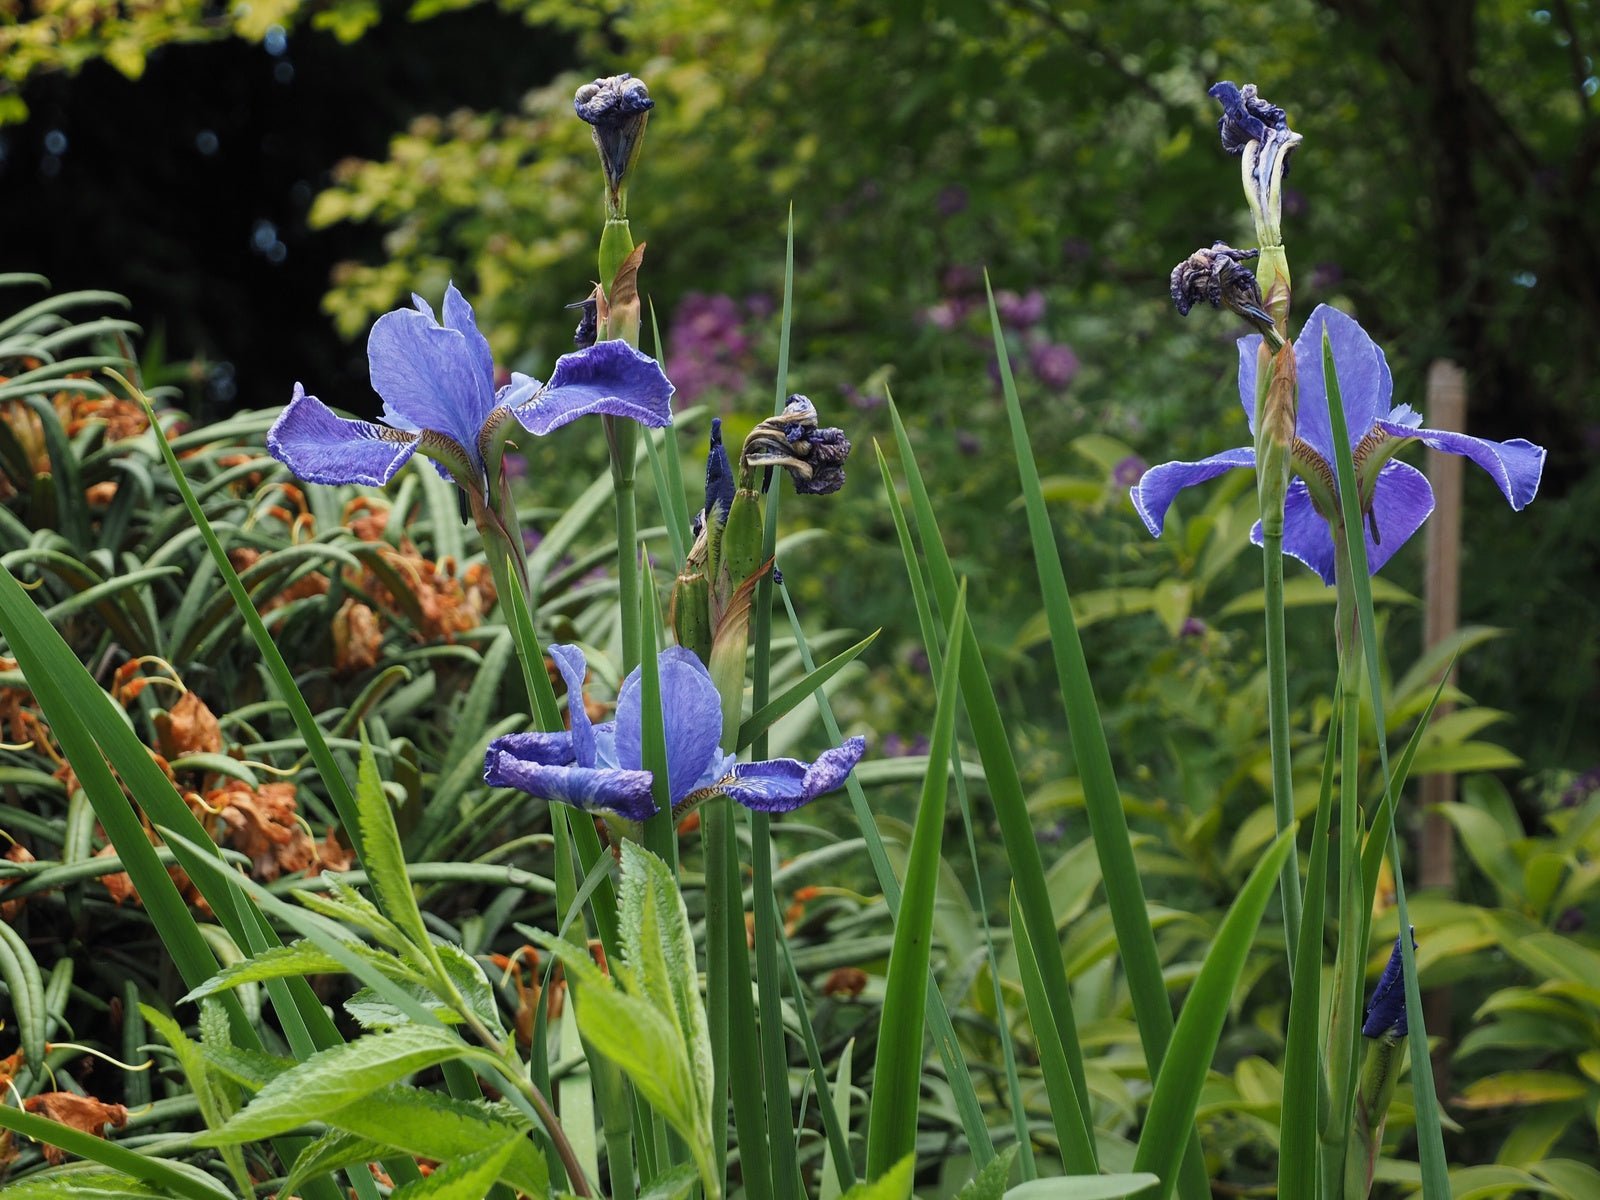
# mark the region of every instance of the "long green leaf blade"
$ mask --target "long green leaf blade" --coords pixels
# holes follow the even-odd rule
[[[964,583],[956,598],[947,641],[927,768],[907,865],[901,905],[895,919],[894,943],[885,979],[884,1020],[880,1029],[868,1130],[867,1178],[878,1179],[907,1154],[915,1151],[925,1027],[923,1002],[926,992],[949,775],[947,769],[953,742],[963,637],[966,617],[966,593]]]
[[[1161,1178],[1156,1200],[1163,1200],[1172,1194],[1205,1077],[1216,1048],[1233,994],[1258,926],[1286,858],[1294,849],[1297,824],[1280,834],[1257,863],[1220,926],[1182,1009],[1162,1070],[1155,1083],[1134,1162],[1134,1172],[1149,1171]]]

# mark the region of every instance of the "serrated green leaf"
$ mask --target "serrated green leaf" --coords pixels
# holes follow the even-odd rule
[[[1002,1200],[1018,1148],[1015,1143],[1006,1147],[985,1167],[957,1193],[955,1200]]]
[[[683,898],[665,861],[633,841],[624,841],[620,931],[627,962],[636,982],[661,1013],[675,1025],[677,1040],[684,1046],[692,1072],[700,1120],[709,1125],[713,1084],[709,1032],[700,993],[694,943]]]
[[[341,1130],[333,1130],[308,1145],[296,1159],[289,1173],[277,1190],[279,1196],[293,1196],[305,1181],[348,1167],[366,1163],[381,1158],[388,1148],[382,1143]]]
[[[429,1177],[396,1188],[391,1194],[391,1200],[481,1200],[498,1179],[517,1147],[517,1139],[507,1139],[497,1144],[444,1161]]]
[[[711,1133],[694,1066],[675,1022],[644,995],[624,991],[594,965],[587,952],[540,930],[539,943],[560,959],[571,981],[578,985],[575,998],[580,1031],[593,1048],[626,1072],[639,1094],[684,1138],[709,1189]]]
[[[180,1003],[191,1002],[248,984],[280,978],[322,974],[339,974],[345,971],[342,963],[308,941],[302,940],[286,945],[271,947],[249,959],[228,966],[182,997]]]
[[[332,1126],[416,1156],[445,1161],[477,1152],[485,1146],[503,1144],[509,1136],[514,1138],[511,1154],[500,1170],[500,1178],[512,1186],[537,1197],[548,1194],[548,1169],[544,1158],[527,1136],[532,1126],[516,1110],[505,1104],[463,1100],[405,1086],[393,1085],[377,1090],[342,1109],[326,1114],[323,1119]]]
[[[232,1114],[233,1110],[225,1095],[214,1082],[207,1062],[199,1045],[189,1039],[175,1020],[149,1005],[139,1005],[139,1014],[154,1028],[173,1051],[208,1129],[215,1131],[222,1127]],[[237,1187],[246,1195],[253,1188],[241,1150],[237,1145],[224,1146],[221,1152]]]
[[[234,1116],[220,1133],[203,1135],[195,1144],[214,1145],[255,1140],[293,1129],[309,1121],[326,1120],[329,1113],[422,1069],[462,1057],[470,1049],[451,1033],[435,1027],[408,1025],[320,1051],[304,1062],[267,1083],[244,1109]]]
[[[685,1200],[689,1197],[698,1181],[698,1175],[692,1166],[684,1164],[669,1169],[658,1175],[639,1193],[638,1200]]]
[[[433,942],[425,925],[407,873],[399,835],[390,803],[383,789],[376,762],[363,729],[356,792],[356,804],[361,826],[363,862],[381,909],[408,937],[414,946],[427,957]]]

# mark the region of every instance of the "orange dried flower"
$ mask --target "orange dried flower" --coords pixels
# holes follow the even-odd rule
[[[25,847],[18,843],[12,843],[3,856],[8,861],[20,864],[36,861],[35,856]],[[0,902],[0,920],[11,922],[27,901],[27,896],[19,900]],[[16,881],[9,878],[0,879],[0,890],[10,886]],[[5,1060],[0,1060],[0,1071],[3,1071]]]
[[[333,619],[334,671],[342,676],[370,669],[376,665],[381,647],[382,633],[377,616],[369,606],[353,599],[347,599]]]
[[[122,1104],[106,1104],[91,1097],[65,1092],[46,1092],[24,1100],[24,1110],[98,1137],[104,1137],[104,1127],[108,1124],[118,1129],[126,1124],[128,1112]],[[43,1146],[44,1155],[48,1163],[59,1164],[65,1160],[66,1152],[46,1142]]]
[[[856,999],[864,990],[868,981],[867,973],[859,967],[848,966],[834,969],[826,978],[821,989],[824,995],[849,999]]]
[[[219,721],[196,692],[188,691],[166,712],[157,714],[154,721],[159,749],[166,758],[171,759],[198,753],[220,753],[223,746]]]

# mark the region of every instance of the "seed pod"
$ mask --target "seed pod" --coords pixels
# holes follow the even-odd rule
[[[672,593],[670,607],[670,619],[678,646],[691,650],[702,662],[709,661],[712,643],[712,627],[710,613],[710,586],[704,571],[686,571],[677,577]]]
[[[757,573],[762,564],[763,520],[763,497],[758,491],[742,487],[735,495],[722,536],[711,611],[713,630],[718,625],[733,596],[742,584]]]

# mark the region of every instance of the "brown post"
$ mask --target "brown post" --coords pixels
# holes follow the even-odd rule
[[[1459,562],[1461,519],[1462,461],[1459,456],[1428,450],[1425,468],[1435,495],[1436,509],[1426,526],[1426,572],[1424,588],[1424,648],[1430,648],[1449,638],[1459,627]],[[1453,774],[1423,776],[1419,784],[1423,815],[1418,857],[1420,886],[1454,893],[1454,839],[1452,825],[1433,808],[1456,799],[1456,782]],[[1464,371],[1451,361],[1440,359],[1432,363],[1427,380],[1426,425],[1434,429],[1465,432],[1466,380]],[[1450,989],[1441,986],[1424,992],[1424,1013],[1429,1032],[1449,1040],[1452,1014]],[[1441,1097],[1449,1095],[1448,1055],[1439,1053],[1434,1060],[1435,1088]],[[1434,717],[1442,717],[1451,705],[1441,700]]]

